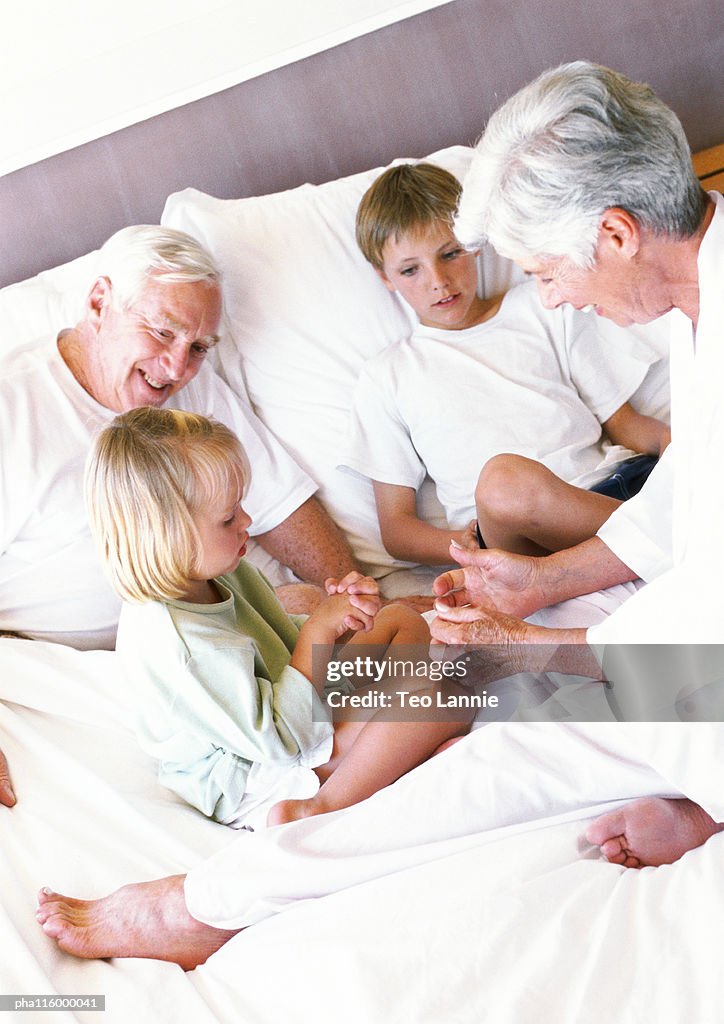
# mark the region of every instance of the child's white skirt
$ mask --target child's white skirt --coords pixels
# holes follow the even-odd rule
[[[320,781],[312,768],[326,763],[331,758],[333,737],[330,735],[307,756],[304,763],[255,762],[249,772],[244,795],[236,812],[221,823],[237,829],[248,828],[256,831],[265,828],[268,812],[274,804],[287,799],[306,799],[315,795],[320,787]]]

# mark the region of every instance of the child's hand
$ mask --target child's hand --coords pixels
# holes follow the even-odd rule
[[[381,606],[378,583],[373,578],[354,571],[347,574],[340,580],[329,578],[325,581],[325,588],[329,596],[345,594],[353,608],[373,617],[377,614]],[[365,626],[365,632],[371,626]]]
[[[324,582],[328,594],[302,626],[289,664],[305,675],[322,697],[324,689],[324,681],[319,672],[314,672],[314,645],[333,645],[350,632],[367,632],[372,628],[381,604],[376,581],[355,572],[348,574],[341,580],[330,578]]]
[[[348,572],[342,580],[331,578],[325,581],[325,589],[329,596],[310,616],[307,625],[331,627],[337,639],[349,630],[359,633],[366,633],[371,630],[375,622],[375,616],[381,607],[380,592],[376,582],[370,577],[366,577],[360,572]]]
[[[477,520],[473,519],[463,530],[457,531],[452,534],[452,538],[463,548],[467,550],[474,551],[480,550],[480,546],[477,534]]]
[[[342,616],[336,629],[336,638],[338,639],[350,630],[354,632],[367,632],[373,627],[375,617],[379,609],[379,601],[378,597],[366,598],[361,595],[338,594],[329,597],[325,603],[333,617]]]

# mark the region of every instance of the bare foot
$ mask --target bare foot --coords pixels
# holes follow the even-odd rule
[[[600,817],[590,825],[586,832],[586,840],[600,847],[603,854],[609,862],[628,867],[636,868],[674,863],[686,852],[703,844],[713,835],[724,830],[724,824],[718,824],[699,806],[687,799],[642,798]]]
[[[435,756],[443,752],[451,747],[457,743],[465,737],[461,736],[456,736],[441,743],[433,752],[431,756]]]
[[[101,899],[86,901],[63,896],[45,888],[40,891],[36,916],[46,934],[55,939],[61,949],[81,958],[138,957],[172,961],[188,971],[201,964],[236,933],[206,925],[191,917],[186,908],[183,885],[185,876],[178,875],[147,882],[128,885]]]
[[[290,799],[279,802],[272,806],[267,817],[267,826],[270,827],[286,823],[310,816],[326,813],[333,808],[323,806],[317,798],[307,799]]]

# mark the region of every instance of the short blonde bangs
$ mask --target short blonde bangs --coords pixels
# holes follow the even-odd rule
[[[231,483],[243,496],[249,474],[247,458],[237,437],[225,425],[188,412],[143,407],[118,416],[98,437],[88,459],[86,470],[86,500],[91,527],[113,587],[125,601],[172,600],[183,596],[200,557],[200,544],[193,513],[226,494]]]

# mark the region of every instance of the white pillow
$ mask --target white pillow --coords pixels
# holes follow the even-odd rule
[[[371,483],[337,469],[346,430],[352,391],[363,362],[410,332],[415,322],[413,311],[387,290],[357,248],[354,233],[355,214],[362,195],[384,168],[377,168],[317,186],[307,185],[278,194],[222,201],[190,188],[169,197],[161,219],[163,224],[187,231],[208,247],[221,265],[228,329],[218,348],[219,370],[233,388],[245,386],[257,413],[320,486],[319,497],[348,536],[358,558],[378,577],[403,564],[389,556],[381,544]],[[490,251],[481,262],[485,278],[494,281],[486,290],[503,290],[523,275]],[[463,179],[473,152],[467,147],[454,147],[432,155],[430,159]],[[430,482],[420,498],[421,514],[441,523],[445,521]]]
[[[41,339],[55,336],[62,329],[76,326],[82,314],[83,306],[94,280],[98,251],[96,250],[72,261],[41,273],[33,278],[0,289],[0,354],[4,356],[13,350]]]

